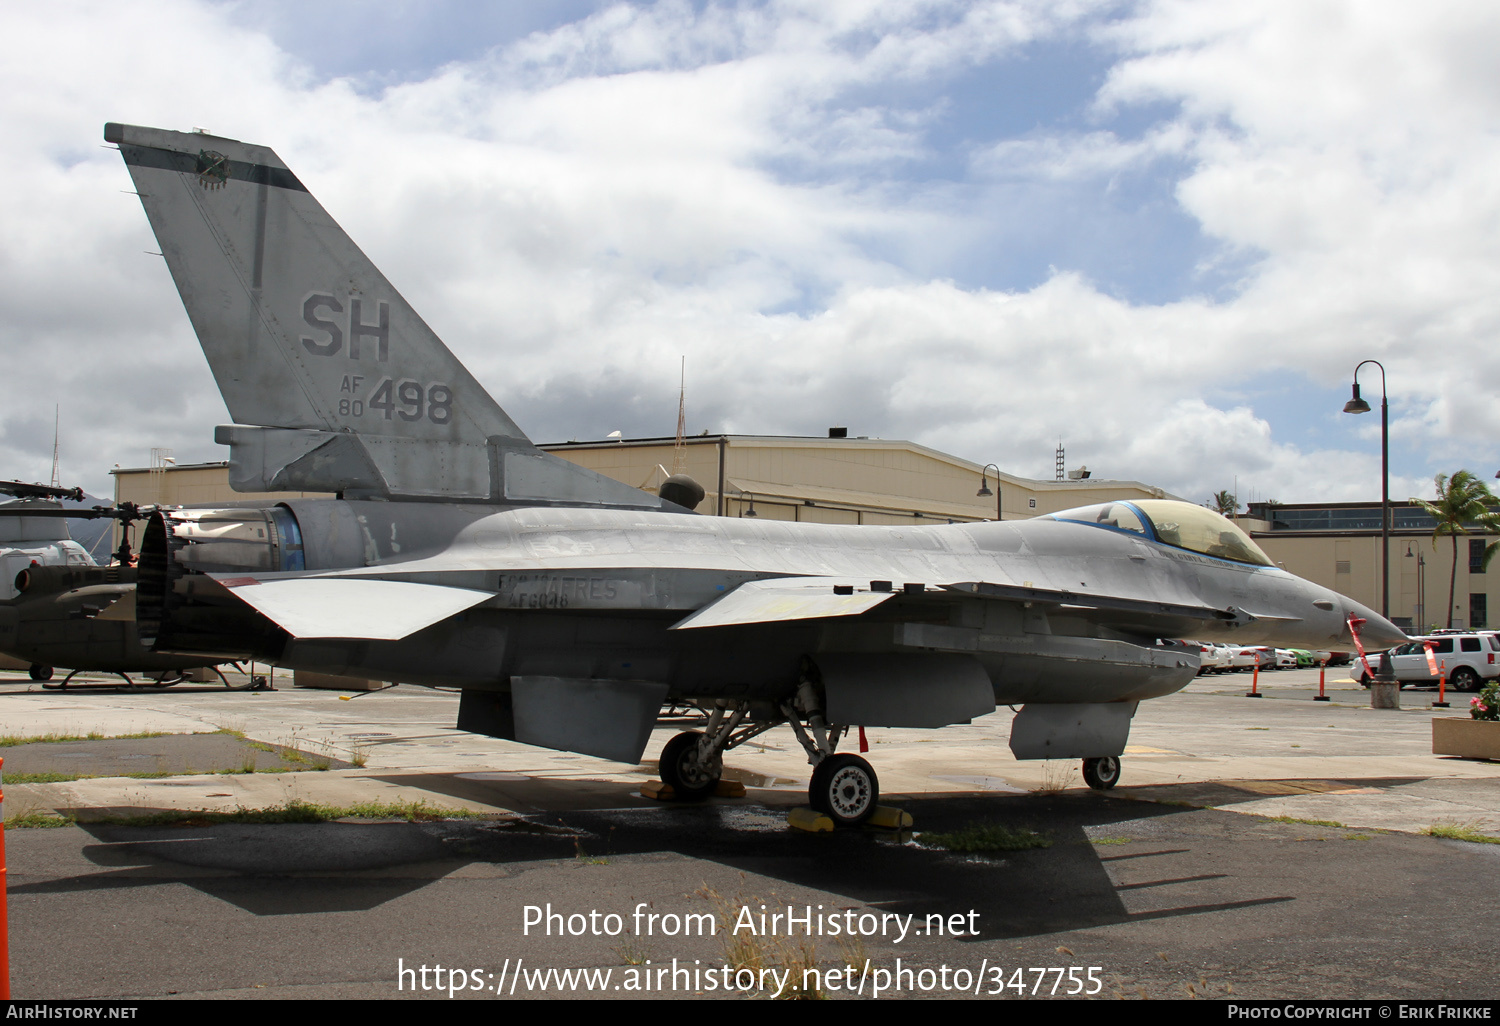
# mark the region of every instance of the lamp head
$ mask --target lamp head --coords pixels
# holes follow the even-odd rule
[[[1343,408],[1343,412],[1354,414],[1366,413],[1371,411],[1370,405],[1361,398],[1359,386],[1356,381],[1353,385],[1352,398]]]

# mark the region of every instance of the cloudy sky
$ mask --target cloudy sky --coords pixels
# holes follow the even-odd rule
[[[60,407],[62,481],[109,495],[111,465],[144,466],[151,446],[172,448],[179,461],[224,459],[211,428],[227,418],[118,153],[101,145],[106,120],[213,133],[271,145],[535,441],[672,434],[680,357],[686,356],[689,431],[812,434],[843,424],[854,434],[911,439],[1025,476],[1051,477],[1056,443],[1097,476],[1144,480],[1199,502],[1220,488],[1291,503],[1379,496],[1379,417],[1342,414],[1355,364],[1378,358],[1390,374],[1393,498],[1430,494],[1432,475],[1466,467],[1488,480],[1500,466],[1500,61],[1500,6],[1471,2],[1192,2],[787,0],[783,2],[243,2],[53,2],[0,5],[0,177],[1,477],[50,478],[54,406]],[[1360,381],[1378,408],[1380,373],[1367,366]]]

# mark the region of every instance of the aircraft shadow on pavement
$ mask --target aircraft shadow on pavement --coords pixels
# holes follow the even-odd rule
[[[427,885],[441,873],[412,871],[417,867],[445,864],[454,857],[448,842],[420,823],[330,823],[304,824],[218,824],[207,826],[136,827],[102,823],[79,823],[80,827],[99,842],[82,847],[82,857],[107,871],[9,887],[12,895],[61,893],[182,883],[258,915],[268,915],[367,910]],[[175,811],[142,809],[137,814]]]
[[[856,830],[814,835],[787,829],[784,809],[753,802],[560,811],[502,820],[413,823],[223,824],[205,827],[147,828],[84,824],[97,843],[83,848],[84,857],[108,871],[14,887],[15,895],[181,883],[259,916],[368,910],[425,886],[464,866],[583,861],[628,867],[632,861],[669,854],[726,865],[774,881],[825,891],[880,910],[919,915],[978,912],[983,929],[974,940],[1028,936],[1147,920],[1194,915],[1294,900],[1283,894],[1272,894],[1246,873],[1204,873],[1199,841],[1218,842],[1260,820],[1204,810],[1096,797],[986,796],[902,797],[922,828],[933,833],[989,821],[1034,831],[1051,842],[1047,848],[973,855],[926,848],[908,835]]]
[[[1203,781],[1121,788],[1123,792],[1139,798],[1181,802],[1197,806],[1218,808],[1279,797],[1311,797],[1384,791],[1423,782],[1428,777],[1394,777],[1390,778],[1325,779],[1304,778],[1275,780],[1247,779]]]

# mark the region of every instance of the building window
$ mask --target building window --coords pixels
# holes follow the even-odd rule
[[[1487,625],[1487,593],[1471,593],[1469,605],[1469,628],[1474,629],[1484,629]]]
[[[1469,573],[1474,574],[1480,574],[1484,573],[1483,559],[1486,545],[1485,541],[1481,539],[1470,539],[1469,544]]]

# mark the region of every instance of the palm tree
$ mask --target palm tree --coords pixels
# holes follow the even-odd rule
[[[1229,516],[1235,514],[1238,509],[1237,497],[1226,490],[1215,493],[1206,506],[1222,515]]]
[[[1473,524],[1487,532],[1500,533],[1500,514],[1492,510],[1490,504],[1497,501],[1484,482],[1466,470],[1459,470],[1451,476],[1439,474],[1434,478],[1438,502],[1434,503],[1414,498],[1409,500],[1419,505],[1433,517],[1437,525],[1433,535],[1434,544],[1441,535],[1451,535],[1453,551],[1453,563],[1450,573],[1450,590],[1448,604],[1448,627],[1452,627],[1458,556],[1457,535],[1469,533],[1468,526]],[[1492,542],[1485,546],[1481,566],[1486,569],[1499,542]]]

